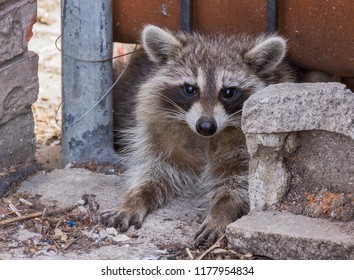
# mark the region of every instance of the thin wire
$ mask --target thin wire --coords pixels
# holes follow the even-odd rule
[[[104,62],[111,61],[111,60],[119,58],[127,55],[132,54],[135,52],[137,47],[135,47],[134,51],[130,52],[120,55],[115,56],[110,58],[97,60],[87,60],[76,58],[63,52],[58,46],[58,43],[59,39],[63,36],[59,35],[55,41],[55,46],[60,53],[65,56],[78,61],[87,62],[94,62],[92,63],[99,62]]]
[[[84,113],[81,117],[71,124],[67,125],[60,125],[58,122],[57,118],[60,107],[62,106],[62,101],[59,105],[56,111],[55,117],[55,121],[56,125],[60,128],[68,128],[73,126],[80,122],[83,118],[87,116],[100,102],[111,92],[114,87],[118,82],[125,72],[130,63],[130,59],[123,70],[112,85],[98,101],[89,109]],[[133,54],[137,49],[137,45],[136,43],[134,50],[134,51],[115,57],[116,58],[131,54]],[[102,62],[100,61],[85,61],[88,62]],[[108,61],[106,60],[101,60],[104,61]],[[85,60],[81,60],[79,61],[83,61]],[[108,62],[110,60],[109,58]],[[65,55],[63,52],[62,53]],[[77,58],[72,58],[75,59]]]

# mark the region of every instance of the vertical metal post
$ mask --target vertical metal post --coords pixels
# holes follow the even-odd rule
[[[193,21],[193,5],[192,0],[182,0],[181,3],[181,27],[182,31],[188,32],[192,31]]]
[[[62,123],[63,127],[62,144],[63,164],[65,165],[71,162],[86,162],[107,163],[112,162],[112,156],[116,157],[113,151],[112,106],[112,97],[110,93],[102,101],[95,105],[112,85],[112,61],[93,62],[95,61],[108,59],[112,57],[112,0],[62,0],[62,105]]]
[[[271,34],[277,31],[278,27],[278,0],[267,0],[267,4],[266,11],[267,15],[266,16],[266,21],[267,25],[266,28],[266,32],[269,34]]]

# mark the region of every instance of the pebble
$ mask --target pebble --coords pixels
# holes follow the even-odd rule
[[[82,206],[86,204],[86,201],[82,199],[81,199],[77,201],[77,205]]]
[[[128,236],[124,235],[120,234],[122,235],[120,235],[113,237],[112,236],[112,240],[116,241],[117,242],[121,242],[130,240],[130,238]]]
[[[106,233],[107,231],[108,235],[113,236],[118,236],[118,232],[115,228],[111,227],[107,228],[106,229]]]
[[[82,213],[87,213],[87,209],[83,206],[78,206],[78,210]]]
[[[106,230],[102,230],[100,231],[99,232],[99,237],[102,239],[108,238],[109,235]]]

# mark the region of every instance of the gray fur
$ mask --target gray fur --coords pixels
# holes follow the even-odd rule
[[[123,205],[112,215],[103,217],[104,221],[125,231],[133,224],[137,228],[141,227],[145,215],[168,202],[173,197],[188,194],[197,195],[204,199],[208,209],[205,220],[196,234],[195,242],[196,246],[209,246],[225,229],[226,225],[248,212],[249,207],[247,185],[247,153],[244,148],[245,140],[240,127],[240,115],[243,101],[250,95],[271,83],[293,81],[293,73],[284,61],[286,50],[286,41],[278,36],[261,36],[256,38],[249,36],[227,36],[223,35],[205,36],[198,33],[174,33],[149,25],[144,28],[142,35],[142,48],[134,56],[114,95],[115,116],[118,138],[120,151],[126,158],[127,171],[123,174],[127,187],[131,188]],[[197,122],[201,117],[212,122],[217,128],[207,136],[200,135],[195,127]],[[237,99],[223,99],[222,91],[226,88],[236,89]],[[188,96],[185,91],[185,85],[192,85],[198,92]]]

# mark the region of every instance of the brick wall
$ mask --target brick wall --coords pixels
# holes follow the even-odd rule
[[[37,8],[37,0],[0,0],[0,195],[1,193],[1,187],[7,172],[1,172],[1,171],[14,166],[21,170],[21,166],[27,166],[34,162],[35,150],[35,140],[33,115],[31,109],[31,105],[36,101],[38,94],[38,55],[27,50],[28,42],[32,36],[32,26],[36,22]]]

